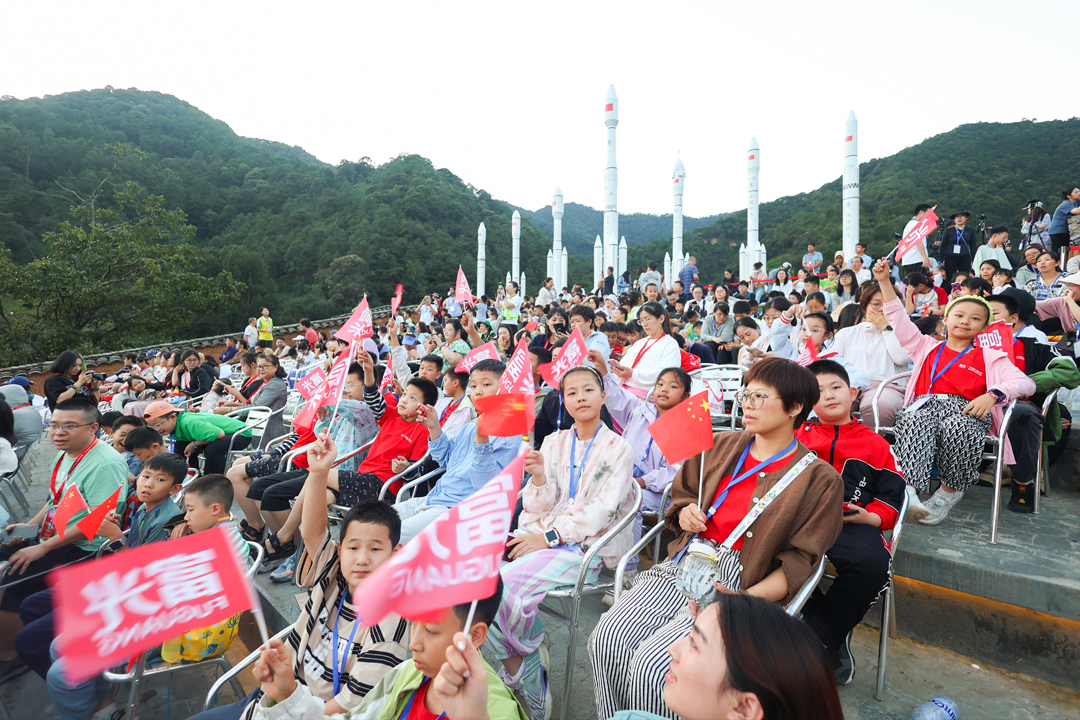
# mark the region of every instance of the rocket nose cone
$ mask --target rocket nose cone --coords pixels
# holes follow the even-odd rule
[[[519,211],[515,210],[512,216],[513,220],[516,220],[514,221],[520,220],[520,215]]]
[[[857,119],[855,114],[852,109],[849,113],[847,117],[846,122],[857,122]]]
[[[557,187],[556,186],[553,196],[559,197],[557,196],[562,196],[563,192],[562,194],[561,188]]]
[[[751,141],[750,142],[749,150],[754,150],[758,149],[758,142],[756,139],[756,137],[752,137]]]
[[[607,93],[606,98],[609,102],[612,101],[617,100],[616,92],[613,84],[610,84]]]
[[[685,170],[684,165],[680,158],[678,158],[674,168],[676,172],[681,172]]]

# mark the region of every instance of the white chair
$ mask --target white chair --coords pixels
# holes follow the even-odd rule
[[[702,385],[709,390],[710,406],[718,402],[724,408],[721,412],[712,411],[712,419],[714,430],[737,430],[740,407],[735,399],[735,394],[742,388],[742,377],[746,370],[742,366],[731,364],[723,365],[703,365],[700,371],[696,371],[690,375],[701,381]],[[726,405],[730,401],[731,409],[727,412]]]
[[[579,573],[574,585],[549,591],[538,609],[550,616],[567,624],[569,637],[566,660],[565,677],[560,717],[569,718],[570,690],[573,684],[574,662],[576,651],[576,638],[581,599],[588,595],[602,594],[610,590],[617,592],[621,587],[621,577],[618,572],[619,567],[624,568],[630,556],[630,552],[620,559],[614,577],[601,575],[594,584],[585,582],[589,567],[599,551],[615,538],[621,532],[632,523],[641,505],[642,495],[640,486],[635,482],[632,486],[634,493],[634,508],[597,541],[587,549],[581,563]],[[565,612],[553,609],[546,604],[549,600],[558,600],[569,606]]]

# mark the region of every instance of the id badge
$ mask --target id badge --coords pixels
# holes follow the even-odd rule
[[[958,256],[961,252],[961,245],[958,243],[954,245],[953,250],[953,254]]]
[[[912,404],[902,410],[905,412],[912,412],[916,411],[920,408],[930,399],[931,395],[923,395],[915,400]]]

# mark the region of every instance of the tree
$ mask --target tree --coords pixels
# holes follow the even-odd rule
[[[201,259],[189,243],[196,229],[187,224],[183,210],[165,210],[163,196],[148,195],[140,185],[130,181],[113,195],[111,207],[99,207],[104,179],[90,195],[76,194],[81,203],[72,210],[76,222],[62,222],[56,231],[42,237],[49,255],[18,268],[7,263],[1,270],[14,279],[7,291],[14,304],[21,304],[23,311],[4,311],[4,329],[0,336],[11,356],[41,361],[70,347],[86,353],[159,341],[168,329],[190,321],[194,312],[221,313],[245,287],[224,270],[213,278],[203,277],[192,269]],[[8,262],[6,252],[0,262]]]
[[[327,288],[327,297],[334,306],[348,310],[358,304],[365,291],[364,277],[367,267],[365,260],[358,256],[350,254],[335,258],[323,274],[323,278]]]

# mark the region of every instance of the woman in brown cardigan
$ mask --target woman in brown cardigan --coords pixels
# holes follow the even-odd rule
[[[683,551],[695,536],[723,546],[717,561],[718,591],[741,592],[777,602],[790,602],[842,529],[843,480],[825,460],[804,458],[810,451],[795,440],[794,431],[807,417],[819,397],[818,382],[808,370],[789,360],[770,358],[755,364],[745,375],[738,399],[744,410],[745,431],[718,433],[705,457],[704,508],[698,506],[700,455],[687,460],[674,479],[665,524],[677,537],[669,546],[670,559],[639,575],[632,589],[600,620],[589,641],[599,718],[630,709],[674,717],[663,702],[664,678],[669,664],[668,645],[690,632],[697,607],[676,587],[676,568]],[[752,509],[781,485],[782,489],[749,526],[736,531]]]

